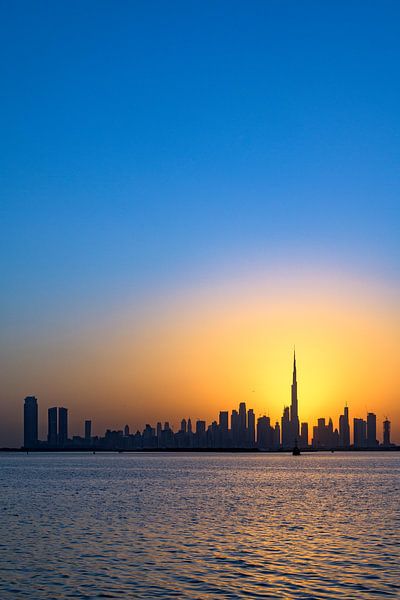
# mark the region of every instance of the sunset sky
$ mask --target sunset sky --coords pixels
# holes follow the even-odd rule
[[[384,416],[392,421],[392,439],[400,444],[400,92],[400,3],[393,1],[236,1],[50,2],[3,2],[0,21],[1,93],[0,216],[0,446],[22,444],[22,403],[26,394],[39,397],[41,438],[46,438],[47,407],[61,404],[70,408],[70,435],[83,433],[83,419],[91,417],[95,434],[130,423],[132,430],[161,419],[177,425],[182,417],[217,419],[219,410],[232,410],[241,400],[275,422],[290,399],[293,346],[298,357],[299,413],[312,426],[320,415],[336,420],[347,401],[351,418],[377,412],[379,439]]]

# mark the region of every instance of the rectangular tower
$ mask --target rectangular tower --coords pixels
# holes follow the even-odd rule
[[[30,396],[25,398],[24,403],[24,448],[33,448],[37,446],[38,442],[38,406],[36,397]]]
[[[63,407],[59,407],[58,412],[58,445],[61,447],[65,447],[67,443],[68,439],[68,409]]]
[[[47,437],[48,445],[52,447],[56,447],[58,439],[57,416],[57,407],[53,407],[48,409],[48,433]]]

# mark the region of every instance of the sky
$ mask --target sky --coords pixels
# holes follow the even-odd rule
[[[129,422],[132,430],[163,419],[177,425],[182,417],[215,419],[221,409],[233,409],[241,400],[275,421],[289,402],[293,346],[298,354],[299,416],[313,424],[319,416],[337,418],[347,401],[352,419],[376,411],[380,438],[382,418],[390,417],[394,441],[400,442],[399,372],[400,307],[400,80],[400,7],[398,1],[256,1],[24,1],[0,3],[0,280],[0,446],[22,443],[22,403],[26,394],[39,397],[40,435],[46,438],[46,408],[62,404],[70,409],[70,434],[83,434],[83,419],[92,418],[95,435]]]

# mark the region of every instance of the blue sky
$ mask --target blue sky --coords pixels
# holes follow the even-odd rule
[[[253,261],[326,261],[340,268],[360,269],[399,282],[399,202],[400,10],[398,2],[312,2],[308,1],[216,2],[39,2],[2,2],[0,44],[2,93],[0,102],[1,148],[0,152],[2,320],[12,335],[32,321],[42,327],[52,313],[61,318],[112,303],[139,290],[144,294],[203,278],[210,272],[234,271],[235,265]]]

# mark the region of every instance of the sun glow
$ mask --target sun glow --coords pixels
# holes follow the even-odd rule
[[[367,410],[376,412],[379,420],[387,414],[393,422],[393,438],[398,437],[397,374],[400,369],[397,347],[400,331],[396,294],[379,290],[367,283],[320,273],[259,273],[227,282],[214,282],[197,289],[181,290],[140,306],[120,308],[103,323],[96,322],[71,337],[71,333],[47,341],[27,365],[26,372],[31,386],[46,403],[61,397],[70,408],[71,423],[93,415],[95,428],[102,434],[104,426],[120,427],[128,421],[132,429],[163,419],[177,425],[182,417],[217,419],[219,410],[230,410],[242,400],[255,410],[256,416],[268,413],[273,421],[280,419],[284,405],[289,405],[293,346],[296,345],[298,364],[299,417],[313,425],[319,416],[332,417],[335,423],[346,401],[350,409],[350,417],[365,416]],[[45,367],[39,363],[47,356]]]

